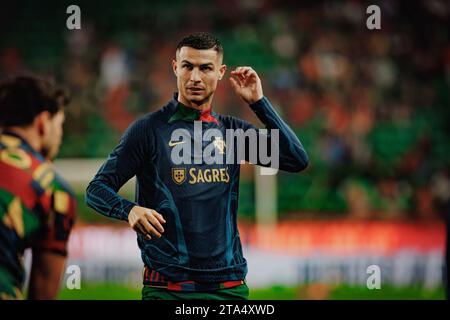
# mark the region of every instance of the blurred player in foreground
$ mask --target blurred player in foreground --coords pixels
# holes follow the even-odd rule
[[[177,79],[178,93],[160,110],[143,117],[131,125],[87,188],[86,202],[97,211],[107,216],[126,221],[138,234],[138,242],[144,265],[142,298],[147,299],[247,299],[249,291],[245,281],[247,270],[247,263],[244,257],[237,225],[240,161],[207,161],[216,156],[225,157],[228,150],[236,146],[236,142],[231,147],[232,140],[224,140],[227,129],[241,129],[241,136],[248,130],[272,139],[273,135],[261,132],[253,125],[240,119],[215,113],[211,110],[214,93],[226,70],[223,60],[223,49],[219,41],[211,34],[197,33],[183,38],[176,48],[176,58],[172,62],[173,71]],[[279,154],[279,169],[297,173],[306,168],[308,163],[307,155],[296,135],[279,116],[263,93],[261,82],[256,72],[250,67],[237,67],[231,74],[230,82],[236,94],[245,101],[267,128],[279,131],[279,144],[270,151]],[[122,185],[136,174],[138,183],[136,203],[129,201],[116,194]],[[179,154],[183,154],[184,161],[180,164],[175,158]],[[252,157],[251,153],[245,152],[245,161]],[[211,156],[202,157],[209,149]],[[200,149],[200,157],[194,151]],[[250,144],[246,143],[246,149],[250,149]]]
[[[64,112],[63,108],[68,102],[68,98],[61,90],[57,90],[51,83],[35,77],[21,76],[0,85],[0,264],[0,299],[23,299],[22,289],[25,279],[23,255],[26,248],[32,248],[32,264],[28,292],[28,299],[52,299],[56,298],[67,255],[67,240],[75,218],[75,199],[69,187],[55,171],[50,161],[56,156],[61,142],[63,132]]]

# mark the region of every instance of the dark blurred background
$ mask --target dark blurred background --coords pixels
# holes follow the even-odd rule
[[[261,76],[265,93],[301,139],[311,159],[309,168],[303,174],[278,174],[278,216],[280,220],[345,218],[361,220],[426,221],[442,221],[448,212],[450,193],[449,161],[450,157],[449,130],[450,53],[449,36],[450,3],[446,1],[321,1],[302,3],[298,1],[259,1],[253,0],[177,1],[18,1],[0,4],[0,79],[25,71],[30,71],[52,77],[69,88],[72,94],[72,102],[68,110],[61,159],[105,158],[127,126],[139,116],[158,109],[169,100],[177,85],[170,66],[177,44],[182,36],[195,31],[211,31],[223,42],[228,70],[241,65],[251,65]],[[223,80],[216,93],[213,108],[220,113],[231,114],[259,124],[252,111],[231,93],[228,82]],[[241,218],[251,223],[255,218],[254,171],[245,166],[242,175],[239,209]],[[80,5],[82,29],[73,31],[66,29],[66,7],[71,4]],[[381,9],[381,30],[367,30],[366,7],[376,3]],[[108,222],[84,206],[80,189],[80,222]]]

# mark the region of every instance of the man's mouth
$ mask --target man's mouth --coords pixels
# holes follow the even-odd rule
[[[197,92],[204,91],[204,88],[200,87],[188,87],[187,89],[193,92]]]

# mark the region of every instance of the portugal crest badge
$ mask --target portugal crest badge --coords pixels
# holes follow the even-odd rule
[[[185,181],[186,177],[186,169],[184,168],[172,168],[172,178],[175,183],[179,185],[183,183]]]

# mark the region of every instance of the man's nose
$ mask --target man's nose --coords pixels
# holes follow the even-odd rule
[[[200,74],[199,70],[196,68],[194,68],[191,73],[191,75],[190,80],[195,83],[201,81]]]

